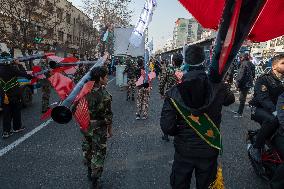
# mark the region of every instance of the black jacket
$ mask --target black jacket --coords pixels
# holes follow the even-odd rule
[[[166,94],[166,99],[165,99],[161,115],[160,124],[162,131],[166,134],[174,136],[174,143],[176,152],[187,157],[205,157],[203,158],[217,156],[219,152],[218,150],[210,146],[196,134],[194,130],[189,127],[177,111],[171,102],[170,98],[174,99],[178,103],[186,108],[190,109],[193,114],[197,116],[203,113],[207,113],[211,120],[215,123],[217,127],[220,127],[222,114],[221,113],[223,105],[227,106],[235,102],[234,95],[224,83],[216,84],[210,83],[205,72],[201,70],[193,70],[185,74],[183,82],[170,89]]]
[[[271,73],[264,74],[257,79],[255,85],[254,90],[254,94],[253,98],[249,103],[254,106],[259,108],[263,108],[267,111],[272,113],[276,110],[276,106],[279,95],[283,93],[284,91],[284,86],[280,79],[276,77],[276,76],[273,72],[269,72]]]
[[[0,79],[1,79],[5,82],[7,82],[11,80],[12,78],[23,77],[27,78],[28,79],[32,79],[33,77],[25,72],[21,71],[20,68],[14,65],[10,65],[0,64]],[[20,88],[19,86],[16,86],[7,91],[7,93],[6,93],[9,99],[9,101],[14,102],[19,102],[21,93]],[[0,86],[0,96],[3,98],[4,91]]]
[[[282,93],[279,97],[277,103],[276,110],[277,108],[277,117],[279,122],[280,128],[279,127],[279,132],[283,137],[284,135],[284,93]]]
[[[238,74],[236,82],[237,83],[237,87],[241,89],[244,89],[253,87],[253,81],[255,77],[255,67],[253,63],[249,61],[245,61],[243,62],[242,62],[238,71]]]

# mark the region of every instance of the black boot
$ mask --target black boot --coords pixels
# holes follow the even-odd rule
[[[88,172],[87,176],[89,180],[92,180],[92,176],[90,175],[92,175],[92,171],[91,168],[88,168]]]
[[[96,177],[92,177],[92,185],[93,189],[99,189],[99,187],[98,178]]]

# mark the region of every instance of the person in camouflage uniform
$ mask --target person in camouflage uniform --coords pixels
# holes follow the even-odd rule
[[[177,84],[178,80],[175,74],[178,69],[179,69],[182,64],[183,60],[183,58],[181,54],[174,54],[173,59],[173,65],[168,66],[164,72],[162,70],[162,74],[160,80],[159,87],[159,91],[162,97],[164,97],[165,92]]]
[[[42,113],[45,113],[49,108],[49,102],[51,90],[51,85],[48,79],[50,76],[50,72],[46,72],[48,73],[45,73],[45,78],[40,80],[39,82],[40,82],[42,89]],[[48,69],[49,67],[50,66],[46,64],[49,62],[45,61],[43,61],[42,60],[41,65],[42,70]]]
[[[163,77],[165,76],[166,72],[166,64],[165,60],[162,60],[161,63],[161,74],[159,76],[159,81],[163,80],[164,78]],[[159,86],[160,88],[160,85]]]
[[[178,79],[175,74],[181,66],[183,62],[183,56],[180,54],[174,54],[172,59],[173,65],[167,67],[165,72],[163,73],[162,74],[161,79],[159,85],[160,93],[162,97],[163,99],[166,91],[167,91],[178,83],[179,80]],[[169,141],[169,139],[168,135],[164,134],[162,137],[163,140],[168,141]]]
[[[106,87],[108,80],[108,70],[103,67],[96,67],[91,73],[92,80],[95,82],[94,86],[92,90],[86,97],[88,104],[89,111],[90,117],[90,122],[88,130],[83,132],[84,135],[82,145],[83,154],[86,161],[85,161],[88,168],[88,178],[92,180],[94,188],[98,188],[98,180],[102,175],[104,163],[106,155],[106,146],[107,138],[112,136],[112,118],[113,116],[111,108],[111,104],[112,98],[106,89]]]
[[[137,97],[136,106],[137,104],[136,120],[140,120],[140,119],[142,115],[142,119],[147,119],[148,117],[148,113],[150,94],[150,83],[148,79],[148,82],[143,83],[142,85],[138,86],[137,87],[138,92],[137,93]],[[145,79],[146,75],[145,70],[143,64],[143,60],[138,60],[138,65],[140,69],[139,68],[142,77]]]
[[[131,98],[133,102],[135,100],[134,95],[135,97],[136,78],[137,68],[135,64],[128,58],[126,61],[126,67],[124,73],[125,74],[126,72],[127,76],[127,80],[128,78],[127,83],[128,86],[127,91],[127,99],[126,99],[127,101],[130,100],[130,92],[131,94]]]

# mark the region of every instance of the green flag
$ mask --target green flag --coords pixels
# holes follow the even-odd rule
[[[171,98],[171,100],[173,104],[177,110],[184,119],[188,125],[189,126],[207,143],[212,147],[217,149],[220,150],[222,149],[222,142],[220,132],[216,125],[213,122],[209,117],[208,115],[204,113],[200,116],[195,116],[186,108],[182,106],[177,103]]]

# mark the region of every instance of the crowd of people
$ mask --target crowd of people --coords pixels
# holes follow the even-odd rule
[[[255,68],[250,59],[248,54],[242,54],[235,84],[231,76],[234,69],[231,67],[221,83],[212,83],[206,72],[204,48],[194,44],[186,49],[184,56],[177,53],[173,55],[172,61],[158,59],[153,57],[146,66],[142,58],[135,59],[129,56],[125,58],[126,68],[124,72],[128,77],[126,97],[127,101],[136,101],[136,120],[144,120],[148,118],[149,100],[153,82],[153,72],[159,78],[159,94],[164,101],[160,119],[160,125],[163,133],[162,140],[169,141],[169,136],[173,136],[175,152],[170,182],[173,189],[186,189],[190,187],[192,174],[195,170],[196,186],[200,189],[209,188],[216,179],[218,164],[218,157],[221,147],[215,140],[220,134],[220,127],[222,119],[222,107],[232,105],[235,101],[235,97],[231,87],[234,83],[239,93],[239,108],[234,112],[236,118],[241,118],[243,114],[247,96],[251,88],[255,88],[252,100],[248,103],[252,106],[252,119],[260,124],[261,128],[257,135],[256,143],[248,150],[255,160],[260,162],[262,150],[266,140],[272,138],[280,154],[284,159],[284,117],[283,98],[284,86],[283,82],[284,72],[284,55],[277,55],[272,60],[272,71],[257,78],[255,78]],[[94,83],[92,89],[86,96],[89,110],[90,122],[88,128],[82,129],[83,136],[82,147],[89,178],[92,182],[96,189],[103,171],[104,161],[106,157],[106,147],[107,139],[112,136],[112,120],[113,114],[111,106],[112,97],[107,90],[108,76],[113,70],[113,61],[108,61],[105,65],[91,70],[91,79]],[[12,64],[0,64],[1,100],[3,107],[3,131],[2,138],[6,138],[25,129],[21,122],[21,103],[19,85],[16,79],[19,75],[31,79],[35,76],[27,74],[19,65],[17,60]],[[50,90],[51,86],[47,79],[42,79],[42,113],[46,113],[49,107]],[[89,71],[89,67],[81,65],[74,75],[75,84]],[[284,184],[284,179],[278,175],[270,181],[273,188],[280,189]],[[204,132],[199,128],[208,127]],[[280,101],[277,100],[280,95]]]

